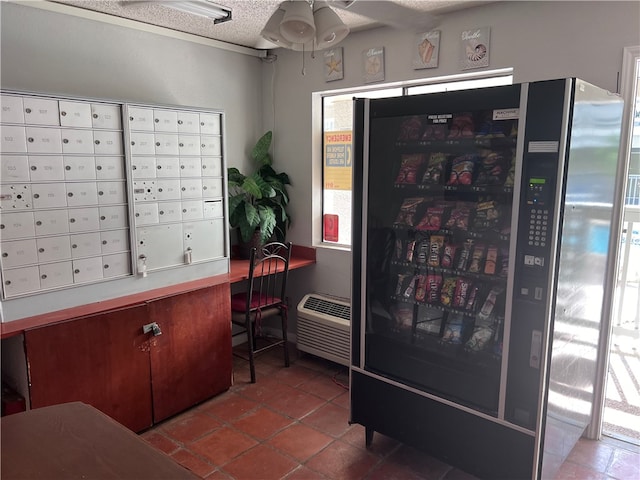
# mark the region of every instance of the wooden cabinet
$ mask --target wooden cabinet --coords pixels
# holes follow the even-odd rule
[[[154,421],[158,422],[191,406],[228,389],[231,383],[232,365],[230,313],[230,293],[228,285],[199,290],[176,296],[171,296],[148,303],[149,319],[158,323],[163,334],[153,338],[150,353],[153,388]]]
[[[164,419],[228,389],[231,383],[230,285],[226,283],[177,295],[170,296],[114,310],[24,331],[29,373],[31,407],[35,408],[73,401],[89,403],[134,431],[140,431]],[[162,334],[143,333],[143,325],[157,322]]]

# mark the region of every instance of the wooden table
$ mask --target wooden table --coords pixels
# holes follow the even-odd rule
[[[1,466],[3,479],[19,480],[24,479],[51,480],[96,479],[175,480],[200,478],[163,453],[157,450],[135,434],[98,410],[80,401],[36,409],[4,417],[0,420],[1,442]]]

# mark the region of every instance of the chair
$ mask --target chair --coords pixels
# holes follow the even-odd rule
[[[232,319],[232,324],[243,327],[241,331],[233,335],[247,334],[248,346],[248,358],[242,357],[249,361],[251,378],[251,384],[256,382],[255,366],[254,359],[257,354],[278,346],[283,345],[285,368],[290,366],[287,339],[287,316],[286,289],[292,243],[286,243],[273,242],[263,245],[260,249],[252,248],[250,252],[249,273],[246,291],[232,295],[231,299]],[[277,316],[281,318],[282,339],[262,337],[261,327],[263,320]],[[267,343],[258,348],[257,342],[258,338]]]

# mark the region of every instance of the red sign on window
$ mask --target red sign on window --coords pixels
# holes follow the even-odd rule
[[[338,231],[339,219],[338,215],[332,214],[324,214],[324,241],[333,242],[338,242]]]

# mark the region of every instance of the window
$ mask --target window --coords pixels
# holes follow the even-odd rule
[[[353,119],[352,102],[354,96],[361,98],[379,98],[440,92],[512,84],[513,80],[511,69],[495,72],[490,76],[470,78],[466,76],[441,77],[428,83],[397,86],[381,86],[377,90],[352,89],[347,92],[328,92],[321,94],[322,104],[322,155],[323,161],[322,176],[323,180],[322,191],[322,243],[351,247],[351,207],[352,193],[351,188],[352,156],[352,123]]]

